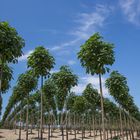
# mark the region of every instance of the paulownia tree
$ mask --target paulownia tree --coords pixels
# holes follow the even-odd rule
[[[53,80],[57,87],[56,99],[58,110],[61,111],[61,119],[60,123],[62,127],[62,130],[63,128],[62,124],[63,122],[63,109],[67,107],[66,106],[67,100],[66,99],[68,95],[69,94],[72,87],[76,86],[78,81],[78,77],[74,74],[73,73],[68,66],[61,66],[60,69],[60,71],[53,74],[52,77]],[[62,131],[62,139],[64,139],[63,132],[63,129]]]
[[[108,89],[110,94],[111,94],[111,97],[112,95],[118,104],[119,102],[120,108],[120,118],[121,132],[123,135],[122,117],[121,108],[122,105],[122,108],[125,103],[126,103],[129,92],[129,89],[127,83],[126,77],[125,77],[122,75],[117,71],[113,71],[110,75],[111,76],[107,79],[105,84]]]
[[[80,60],[82,66],[85,67],[87,73],[93,75],[97,74],[99,77],[99,84],[100,88],[101,102],[102,118],[102,122],[103,138],[105,140],[106,138],[105,133],[104,116],[103,98],[102,85],[101,75],[106,74],[104,73],[109,72],[109,70],[108,66],[113,64],[115,60],[114,55],[114,50],[113,52],[114,47],[113,44],[103,41],[103,37],[101,37],[99,33],[96,33],[88,39],[81,47],[81,49],[78,53],[78,57]]]
[[[2,77],[0,81],[1,82],[0,85],[0,113],[1,115],[2,103],[2,98],[1,94],[8,92],[7,91],[10,87],[10,83],[9,83],[12,78],[12,74],[13,72],[11,68],[5,63],[4,65],[3,63],[3,69],[1,73],[2,73]]]
[[[38,77],[40,76],[41,78],[41,109],[40,128],[41,140],[43,139],[43,135],[42,131],[43,127],[43,91],[42,93],[43,85],[43,78],[46,78],[44,77],[49,76],[49,74],[50,70],[54,67],[55,61],[52,55],[50,55],[49,51],[42,46],[38,46],[40,47],[35,48],[34,52],[30,54],[30,56],[28,58],[28,67],[31,67],[33,70],[35,75]]]
[[[21,56],[22,54],[22,48],[23,48],[25,44],[23,39],[19,36],[15,28],[11,27],[7,22],[0,22],[0,100],[1,100],[2,100],[1,93],[9,88],[9,82],[11,79],[11,75],[12,73],[10,69],[8,68],[7,63],[15,63],[17,62],[17,58]],[[8,80],[6,79],[5,81],[5,77],[9,79]],[[6,71],[7,75],[5,75],[5,73]],[[3,102],[1,101],[0,102]]]
[[[28,70],[30,71],[27,71],[23,74],[20,75],[18,79],[18,84],[21,88],[22,90],[25,94],[24,98],[25,97],[26,97],[27,103],[27,107],[26,122],[26,140],[28,140],[28,121],[29,107],[29,93],[35,89],[36,89],[38,80],[36,76],[35,78],[33,71],[32,70]]]

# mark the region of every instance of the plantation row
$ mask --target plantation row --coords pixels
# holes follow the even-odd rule
[[[19,76],[16,84],[13,89],[13,91],[1,121],[1,128],[10,129],[15,129],[16,134],[18,128],[18,140],[22,139],[21,135],[24,129],[26,132],[26,140],[29,140],[29,132],[38,131],[38,136],[37,138],[42,140],[44,137],[50,140],[58,130],[61,135],[62,140],[66,139],[66,140],[70,139],[69,136],[73,134],[75,139],[81,135],[79,139],[83,139],[88,136],[102,140],[113,139],[117,138],[130,140],[134,140],[134,137],[139,136],[140,132],[140,113],[138,108],[135,104],[132,96],[130,95],[126,77],[125,77],[117,71],[112,71],[106,80],[105,85],[108,90],[110,95],[115,99],[115,103],[106,98],[103,97],[102,84],[102,76],[105,74],[110,72],[109,66],[113,64],[115,60],[114,53],[114,45],[103,40],[99,33],[96,33],[88,39],[80,48],[80,50],[77,54],[78,58],[88,74],[99,76],[99,84],[100,90],[95,89],[92,83],[87,84],[85,90],[80,95],[76,95],[71,89],[78,84],[78,78],[68,66],[61,66],[59,71],[54,73],[50,73],[51,69],[53,69],[55,64],[55,59],[44,46],[36,47],[33,53],[31,53],[27,60],[27,66],[29,70]],[[10,86],[10,82],[12,78],[12,71],[8,63],[17,63],[19,57],[23,54],[22,49],[25,45],[24,41],[18,34],[15,29],[5,22],[0,22],[0,97],[1,109],[2,107],[2,98],[1,94],[6,93]],[[47,137],[45,134],[47,130]]]

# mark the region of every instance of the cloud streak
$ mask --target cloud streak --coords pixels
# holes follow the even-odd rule
[[[76,86],[71,90],[73,91],[77,94],[81,94],[84,90],[85,89],[87,84],[91,83],[95,89],[96,88],[99,92],[99,78],[94,76],[95,77],[88,75],[87,76],[81,77],[79,78],[79,82],[78,86]],[[105,86],[105,80],[107,79],[103,78],[102,79],[103,89],[103,93],[105,97],[108,97],[109,96],[108,91],[105,87],[104,84]]]
[[[67,42],[65,42],[59,45],[54,46],[51,48],[49,49],[52,51],[60,51],[64,49],[68,46],[73,46],[79,43],[80,42],[85,40],[89,38],[89,36],[90,36],[95,32],[104,26],[106,20],[112,10],[111,8],[106,6],[100,5],[96,5],[95,10],[93,12],[87,13],[82,13],[78,14],[76,19],[74,21],[77,25],[77,27],[73,28],[71,32],[69,32],[69,36],[70,35],[75,38],[74,39]]]
[[[27,60],[27,57],[34,51],[32,50],[31,50],[27,52],[20,57],[19,56],[18,61],[23,61]]]
[[[127,20],[131,23],[136,25],[140,25],[140,1],[138,0],[120,0],[120,5],[121,9]]]
[[[101,5],[96,5],[95,9],[96,10],[90,13],[83,13],[79,14],[78,18],[74,21],[78,23],[79,23],[79,27],[78,27],[71,33],[74,35],[78,38],[82,40],[84,40],[88,39],[90,35],[91,35],[99,29],[103,27],[106,19],[107,19],[108,16],[111,10],[111,9],[112,8]]]

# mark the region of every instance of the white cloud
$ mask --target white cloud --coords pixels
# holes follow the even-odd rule
[[[87,13],[82,13],[78,14],[76,19],[74,20],[77,24],[77,27],[72,29],[73,31],[70,32],[70,36],[71,34],[74,38],[74,39],[67,42],[65,42],[59,45],[55,46],[49,49],[52,51],[58,51],[58,50],[60,51],[64,49],[65,49],[65,47],[69,46],[73,46],[80,42],[89,38],[89,36],[90,36],[105,25],[105,22],[107,18],[112,10],[112,8],[111,7],[107,7],[102,5],[96,5],[95,10],[93,12]]]
[[[136,25],[140,25],[140,1],[138,0],[120,0],[120,6],[122,10],[123,13],[128,21]]]
[[[69,60],[68,63],[69,65],[73,65],[76,64],[76,61],[72,60]]]
[[[58,72],[60,70],[55,69],[50,71],[51,74],[54,73]]]
[[[86,75],[88,76],[81,77],[79,78],[79,82],[78,86],[76,86],[71,90],[73,91],[77,94],[81,94],[84,90],[85,89],[87,84],[91,83],[94,87],[95,88],[99,91],[99,78],[96,76],[92,76]],[[108,91],[105,87],[104,84],[105,86],[105,80],[107,80],[103,77],[102,78],[103,93],[106,98],[107,97],[109,96]]]
[[[76,39],[63,43],[59,45],[54,46],[51,48],[49,49],[52,51],[57,51],[61,50],[66,47],[68,46],[72,46],[76,44],[79,40],[77,37]]]
[[[18,58],[19,61],[23,61],[27,60],[27,57],[34,51],[32,50],[29,51],[21,56],[21,57]]]
[[[83,13],[79,14],[78,18],[75,20],[78,24],[79,22],[79,27],[75,29],[72,33],[73,35],[77,36],[77,38],[84,40],[88,39],[90,35],[91,35],[99,29],[104,26],[105,21],[107,18],[109,14],[112,10],[110,7],[108,7],[101,5],[97,5],[95,11],[94,11],[90,13]]]

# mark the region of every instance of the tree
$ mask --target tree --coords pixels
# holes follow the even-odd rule
[[[87,101],[89,105],[89,109],[92,110],[89,112],[92,112],[93,128],[93,132],[95,137],[95,123],[96,109],[98,109],[100,106],[100,96],[97,89],[93,89],[95,88],[91,85],[93,84],[88,84],[82,94],[85,98]],[[91,134],[90,135],[91,137]]]
[[[36,78],[32,70],[28,70],[30,71],[27,71],[23,74],[20,75],[18,79],[18,83],[21,88],[25,94],[25,95],[27,102],[27,107],[26,122],[26,140],[28,140],[28,121],[29,107],[29,93],[35,89],[37,85],[37,80],[38,82],[37,76]]]
[[[56,98],[58,110],[62,111],[63,109],[66,104],[66,98],[68,95],[72,87],[76,86],[77,84],[78,79],[76,75],[74,74],[73,73],[68,66],[61,66],[60,69],[60,71],[55,73],[53,73],[52,78],[57,87],[57,91]]]
[[[12,74],[13,72],[11,68],[10,67],[9,68],[7,64],[3,64],[3,69],[1,73],[2,73],[2,76],[0,82],[0,114],[1,116],[2,102],[2,98],[1,94],[4,93],[8,92],[7,91],[10,87],[10,83],[8,82],[10,82],[12,78]]]
[[[113,44],[107,43],[109,42],[104,42],[102,37],[98,34],[100,33],[96,33],[88,39],[81,47],[81,49],[78,53],[78,57],[80,60],[82,66],[86,68],[86,72],[92,74],[90,75],[95,75],[95,74],[99,75],[99,80],[100,90],[101,100],[102,118],[102,124],[103,134],[103,138],[104,140],[106,136],[105,135],[104,116],[103,97],[102,86],[102,84],[101,75],[106,74],[104,73],[109,72],[109,70],[108,66],[113,64],[114,62],[115,61],[113,48],[114,48]]]
[[[17,58],[21,56],[22,54],[22,48],[23,48],[25,44],[23,39],[19,36],[15,28],[11,27],[7,22],[0,22],[0,47],[1,45],[0,50],[0,64],[2,64],[6,62],[10,62],[15,63],[17,62]]]
[[[64,139],[63,130],[63,125],[62,127],[63,121],[63,111],[64,107],[66,110],[67,99],[66,99],[68,95],[69,94],[72,87],[76,86],[78,81],[78,77],[74,74],[73,73],[68,66],[61,66],[60,69],[60,71],[56,73],[53,74],[52,77],[53,80],[56,85],[57,89],[56,95],[56,99],[58,110],[61,111],[61,120],[60,122],[62,130],[62,139]],[[68,137],[67,138],[68,140]]]
[[[93,88],[92,84],[88,84],[82,94],[89,103],[91,105],[92,109],[92,111],[96,110],[97,108],[98,106],[99,108],[100,97],[98,91],[98,90]]]
[[[75,129],[75,140],[76,138],[76,120],[75,122],[76,118],[76,114],[77,114],[81,121],[80,123],[80,127],[82,131],[82,140],[83,140],[83,137],[85,137],[85,126],[83,126],[87,123],[85,122],[86,118],[86,114],[88,113],[89,106],[89,103],[87,101],[84,96],[76,96],[74,101],[73,108],[74,118],[73,118]]]
[[[48,50],[47,50],[42,46],[38,46],[40,47],[37,47],[33,53],[29,55],[31,56],[28,57],[28,67],[31,67],[33,70],[35,75],[39,77],[40,75],[41,79],[41,119],[40,126],[41,140],[43,139],[42,127],[43,125],[43,117],[42,119],[43,113],[43,94],[42,90],[43,86],[43,78],[47,76],[49,76],[49,74],[50,70],[54,67],[55,61],[53,57],[53,56],[50,55]]]
[[[11,71],[6,65],[8,64],[6,63],[15,63],[17,62],[17,58],[21,56],[22,54],[22,48],[23,48],[25,44],[23,39],[19,36],[15,28],[11,27],[7,22],[0,22],[0,98],[2,101],[1,92],[3,92],[3,84],[5,88],[6,87],[4,90],[4,91],[9,88],[9,82],[11,80],[11,76],[12,72]],[[7,67],[7,70],[9,70],[5,72],[9,72],[8,76],[7,74],[8,80],[8,81],[4,80],[4,81],[1,80],[6,78],[5,77],[4,73],[5,71],[5,67]],[[2,83],[3,81],[5,83]],[[2,102],[1,100],[0,102]]]
[[[52,79],[50,78],[46,81],[45,82],[43,87],[44,99],[44,104],[45,108],[48,113],[48,140],[50,140],[50,130],[51,120],[50,122],[51,118],[51,113],[52,111],[52,115],[55,116],[56,114],[56,106],[55,99],[56,91],[56,87]]]
[[[113,71],[110,75],[111,76],[107,79],[105,84],[108,89],[110,93],[119,104],[120,106],[120,118],[121,132],[123,135],[123,132],[122,119],[121,106],[123,107],[125,105],[127,98],[128,100],[127,96],[128,98],[129,89],[127,85],[127,82],[126,77],[125,77],[122,75],[117,71]]]

